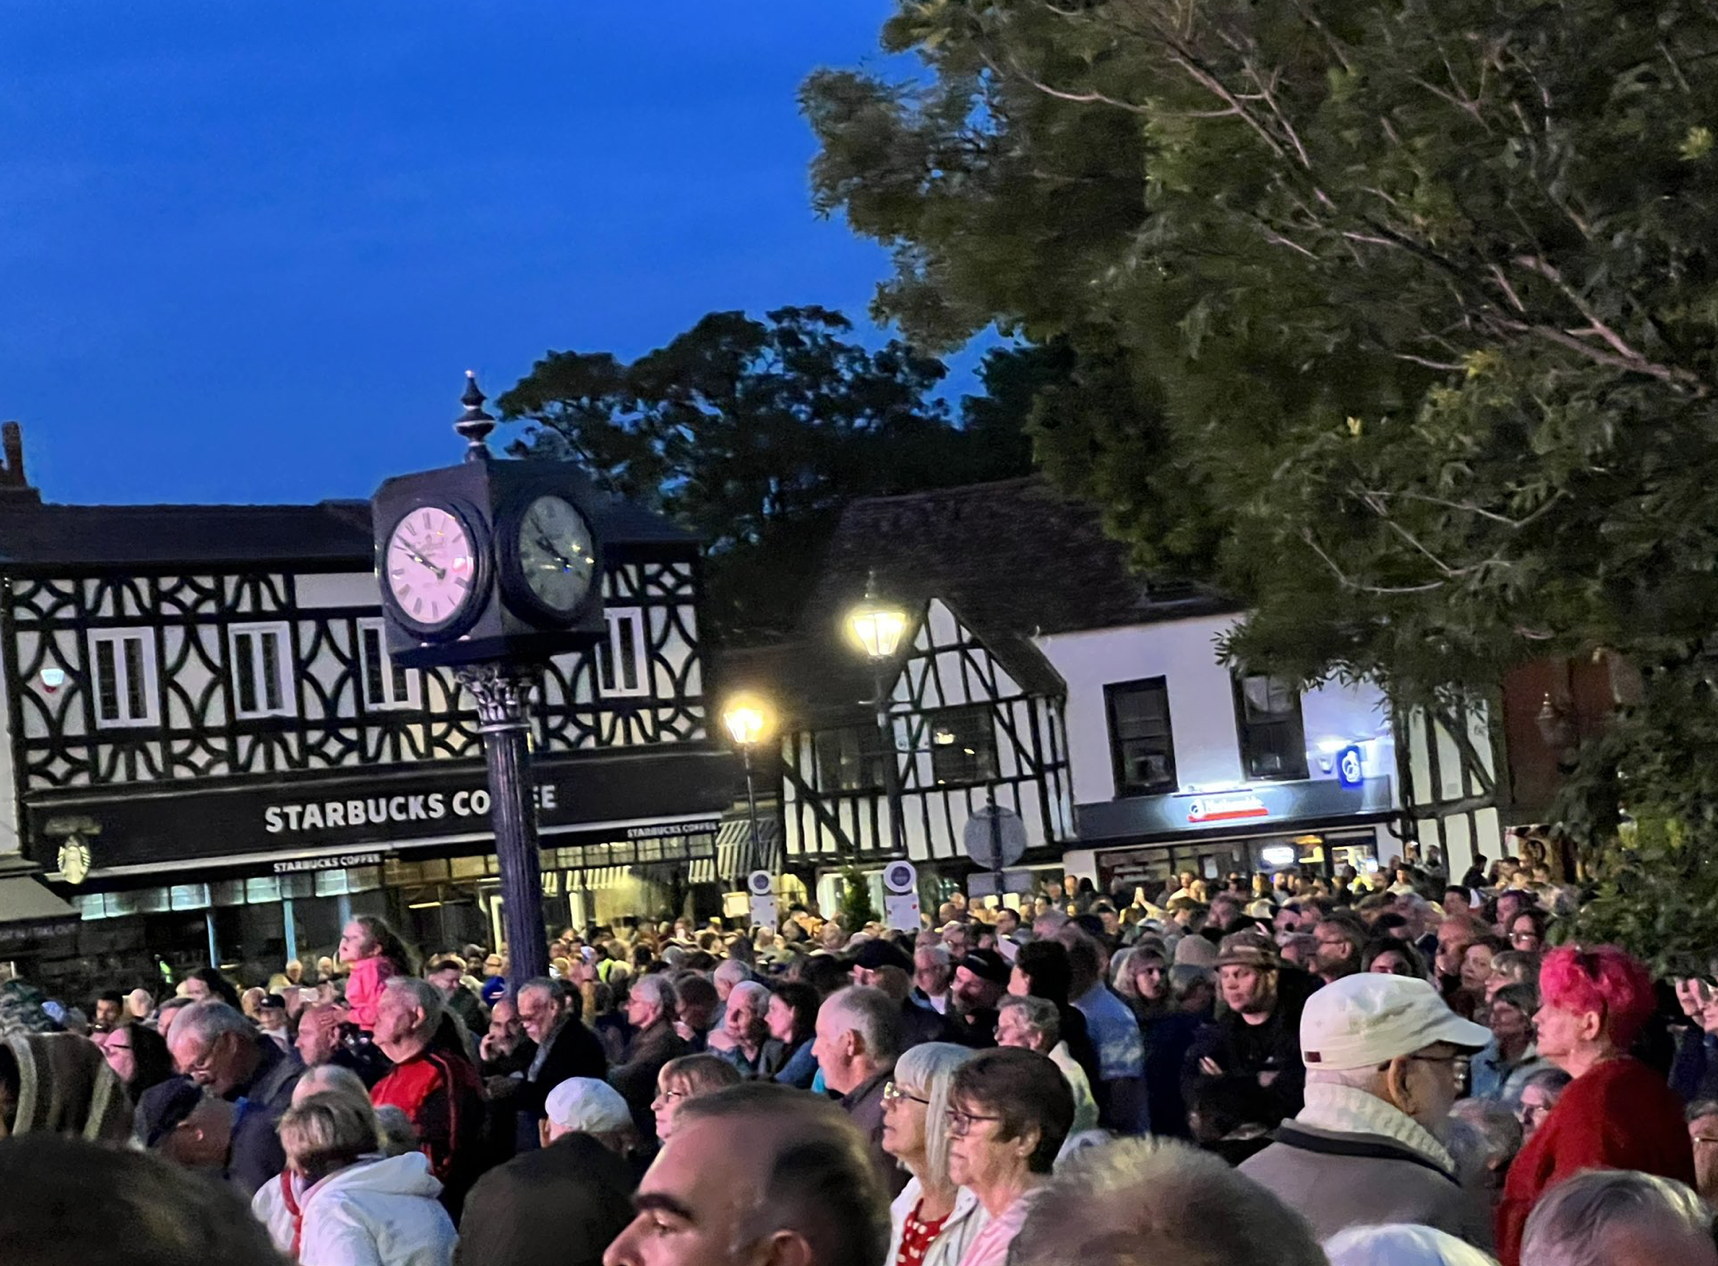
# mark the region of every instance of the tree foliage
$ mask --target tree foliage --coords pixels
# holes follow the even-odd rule
[[[1718,621],[1718,420],[1713,407],[1718,299],[1712,243],[1718,185],[1718,11],[1692,0],[1293,0],[904,0],[883,31],[887,48],[918,53],[925,73],[899,82],[852,71],[821,71],[804,85],[802,104],[822,146],[813,170],[817,204],[891,247],[895,274],[879,288],[876,311],[931,348],[951,347],[989,323],[1068,350],[1073,368],[1035,404],[1034,443],[1053,477],[1100,502],[1146,568],[1214,577],[1253,605],[1229,651],[1308,678],[1371,676],[1409,705],[1486,692],[1512,664],[1614,647],[1646,671],[1650,687],[1611,737],[1588,750],[1561,810],[1585,839],[1609,834],[1625,807],[1642,823],[1637,840],[1718,846],[1700,760],[1718,741],[1704,643]]]
[[[708,591],[718,632],[741,637],[779,635],[791,628],[841,504],[855,495],[894,493],[1024,472],[1023,402],[1010,417],[1009,398],[967,400],[977,419],[970,432],[955,425],[943,400],[931,394],[946,374],[943,364],[894,339],[875,349],[862,345],[843,315],[814,306],[771,311],[761,321],[738,312],[711,313],[665,346],[626,364],[609,353],[551,352],[498,401],[503,416],[527,426],[518,450],[575,457],[602,485],[681,521],[708,544]],[[1009,378],[1016,352],[1000,350],[984,372]]]

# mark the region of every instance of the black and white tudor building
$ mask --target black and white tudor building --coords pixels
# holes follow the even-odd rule
[[[900,772],[906,855],[927,879],[921,900],[943,897],[977,870],[962,851],[964,829],[976,810],[993,802],[1020,815],[1029,844],[1021,869],[1090,877],[1106,889],[1155,885],[1175,870],[1205,873],[1372,865],[1404,852],[1409,832],[1430,812],[1406,813],[1399,790],[1411,770],[1399,765],[1396,721],[1379,691],[1333,684],[1302,694],[1265,674],[1235,675],[1219,661],[1217,643],[1242,612],[1197,587],[1153,588],[1128,569],[1123,548],[1104,535],[1097,514],[1028,479],[852,503],[843,515],[799,642],[731,657],[723,666],[733,682],[775,696],[783,713],[780,864],[828,906],[841,871],[855,864],[876,879],[894,852],[883,773],[892,745]],[[878,590],[911,612],[912,631],[885,675],[891,736],[886,740],[875,718],[871,670],[841,637],[841,614],[861,598],[873,573]]]
[[[393,666],[384,651],[367,503],[330,502],[305,506],[79,506],[44,504],[24,480],[16,428],[10,428],[0,491],[0,660],[4,673],[0,791],[0,957],[42,976],[94,970],[111,980],[120,964],[278,963],[295,955],[328,951],[351,912],[380,912],[422,944],[497,943],[500,913],[475,708],[447,673]],[[710,742],[697,618],[700,573],[696,542],[662,519],[617,500],[604,515],[608,639],[592,653],[555,660],[536,711],[536,789],[543,844],[546,920],[552,926],[676,905],[693,882],[716,882],[716,830],[736,791],[737,762]]]

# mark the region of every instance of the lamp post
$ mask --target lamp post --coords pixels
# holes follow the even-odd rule
[[[884,780],[891,824],[891,836],[894,853],[904,858],[906,851],[902,798],[898,760],[899,752],[888,707],[886,671],[892,664],[908,624],[908,613],[898,606],[884,602],[877,596],[874,573],[868,580],[865,596],[845,617],[846,630],[851,641],[866,655],[872,665],[877,724],[884,747]]]
[[[749,840],[751,865],[755,868],[760,865],[759,825],[754,776],[753,749],[773,738],[776,726],[774,710],[767,701],[759,695],[747,693],[733,696],[723,709],[723,723],[743,756],[749,816]],[[743,883],[742,871],[737,869],[734,878],[734,888],[739,889]]]

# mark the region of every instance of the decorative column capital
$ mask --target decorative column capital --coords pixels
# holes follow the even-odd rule
[[[456,671],[457,680],[474,698],[481,724],[480,730],[486,733],[504,729],[528,729],[531,693],[541,684],[543,673],[541,665],[485,662],[461,666]]]

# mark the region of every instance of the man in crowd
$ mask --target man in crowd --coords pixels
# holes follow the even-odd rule
[[[1697,1192],[1713,1209],[1718,1210],[1718,1101],[1704,1100],[1690,1104],[1687,1113],[1691,1143],[1695,1166]]]
[[[390,1105],[400,1108],[412,1123],[436,1178],[443,1184],[442,1201],[456,1217],[464,1196],[485,1162],[483,1142],[483,1092],[478,1073],[461,1048],[437,1039],[444,1015],[441,991],[421,979],[397,976],[387,979],[376,1005],[375,1044],[395,1067],[375,1085],[370,1095],[376,1107]]]
[[[1308,999],[1300,1021],[1301,1049],[1307,1072],[1304,1109],[1277,1129],[1276,1142],[1242,1164],[1241,1171],[1302,1212],[1321,1241],[1348,1226],[1369,1223],[1413,1223],[1433,1226],[1486,1248],[1491,1240],[1489,1209],[1459,1184],[1455,1161],[1438,1136],[1457,1095],[1455,1060],[1480,1049],[1491,1038],[1488,1030],[1454,1015],[1427,982],[1407,977],[1363,972],[1329,984]]]
[[[890,1239],[889,1201],[862,1134],[834,1105],[784,1087],[752,1083],[688,1101],[678,1111],[673,1137],[645,1176],[633,1203],[637,1214],[604,1255],[604,1266],[751,1266],[754,1262],[793,1266],[877,1266],[887,1258]]]
[[[975,950],[959,961],[954,971],[951,985],[949,1015],[952,1020],[950,1039],[962,1045],[979,1048],[995,1045],[996,1007],[1006,993],[1011,973],[1010,965],[996,952]]]
[[[465,985],[467,967],[465,961],[458,956],[449,954],[432,959],[426,968],[424,978],[442,994],[447,1009],[455,1015],[475,1038],[481,1038],[487,1028],[488,1018],[478,994]]]
[[[235,1008],[221,1001],[205,1001],[185,1008],[172,1025],[168,1048],[179,1071],[212,1094],[236,1105],[226,1176],[248,1198],[283,1169],[286,1157],[274,1129],[291,1104],[292,1090],[303,1068],[299,1060],[256,1031],[252,1023]]]
[[[1591,1170],[1566,1180],[1545,1195],[1526,1222],[1521,1252],[1521,1266],[1706,1266],[1718,1266],[1718,1250],[1714,1246],[1711,1210],[1681,1182],[1635,1171]]]
[[[117,990],[106,990],[96,996],[92,1010],[92,1027],[95,1032],[108,1033],[125,1021],[125,997]]]
[[[1086,935],[1065,927],[1061,938],[1067,950],[1070,977],[1069,998],[1071,1005],[1085,1018],[1088,1034],[1098,1061],[1100,1085],[1095,1088],[1103,1125],[1123,1133],[1145,1133],[1149,1128],[1147,1095],[1144,1080],[1144,1044],[1138,1021],[1129,1007],[1104,983],[1097,946]]]
[[[519,1156],[479,1178],[466,1201],[455,1258],[456,1266],[597,1266],[606,1247],[630,1221],[630,1199],[636,1182],[623,1154],[633,1135],[631,1110],[616,1090],[602,1082],[572,1077],[554,1088],[547,1097],[544,1147]]]
[[[517,1136],[519,1150],[530,1150],[538,1145],[538,1123],[543,1120],[546,1096],[554,1086],[573,1076],[605,1081],[608,1062],[598,1039],[579,1020],[581,1001],[560,982],[549,978],[534,978],[517,987],[516,1002],[522,1027],[537,1049],[518,1091],[519,1122]]]
[[[1192,1101],[1198,1077],[1249,1076],[1271,1091],[1274,1112],[1279,1118],[1300,1111],[1305,1073],[1299,1046],[1300,1013],[1314,982],[1303,973],[1283,969],[1270,936],[1259,930],[1243,930],[1224,938],[1217,959],[1219,991],[1227,1008],[1198,1035],[1188,1053],[1188,1072],[1194,1080],[1185,1086],[1185,1099]]]
[[[912,1001],[941,1015],[947,1014],[953,970],[952,963],[947,947],[941,944],[919,944],[914,951]]]
[[[889,939],[879,938],[864,943],[854,953],[851,970],[852,984],[878,989],[896,1001],[901,1012],[902,1048],[906,1049],[924,1042],[946,1040],[948,1026],[940,1014],[928,1007],[916,1004],[912,999],[914,962]]]
[[[521,1075],[528,1069],[536,1053],[536,1045],[526,1035],[513,999],[501,996],[491,1009],[489,1023],[479,1045],[480,1071],[485,1078]]]
[[[1343,912],[1321,920],[1311,933],[1318,944],[1313,968],[1321,980],[1327,983],[1362,971],[1362,955],[1369,935],[1359,917]]]
[[[1326,1256],[1302,1219],[1287,1204],[1238,1174],[1219,1158],[1170,1140],[1127,1139],[1071,1157],[1035,1200],[1007,1258],[1013,1266],[1137,1266],[1141,1263],[1226,1263],[1250,1266],[1326,1266]]]
[[[881,1146],[884,1124],[883,1093],[901,1049],[899,1005],[879,990],[852,985],[831,995],[820,1007],[816,1022],[813,1052],[829,1090],[841,1096],[840,1105],[868,1139],[877,1169],[895,1196],[904,1185],[906,1176]]]
[[[608,1080],[627,1102],[641,1137],[651,1141],[655,1138],[654,1115],[650,1106],[657,1093],[657,1078],[663,1065],[688,1052],[687,1044],[673,1031],[677,999],[674,988],[665,975],[658,973],[641,977],[631,984],[625,1015],[632,1030],[625,1060],[610,1071]]]

